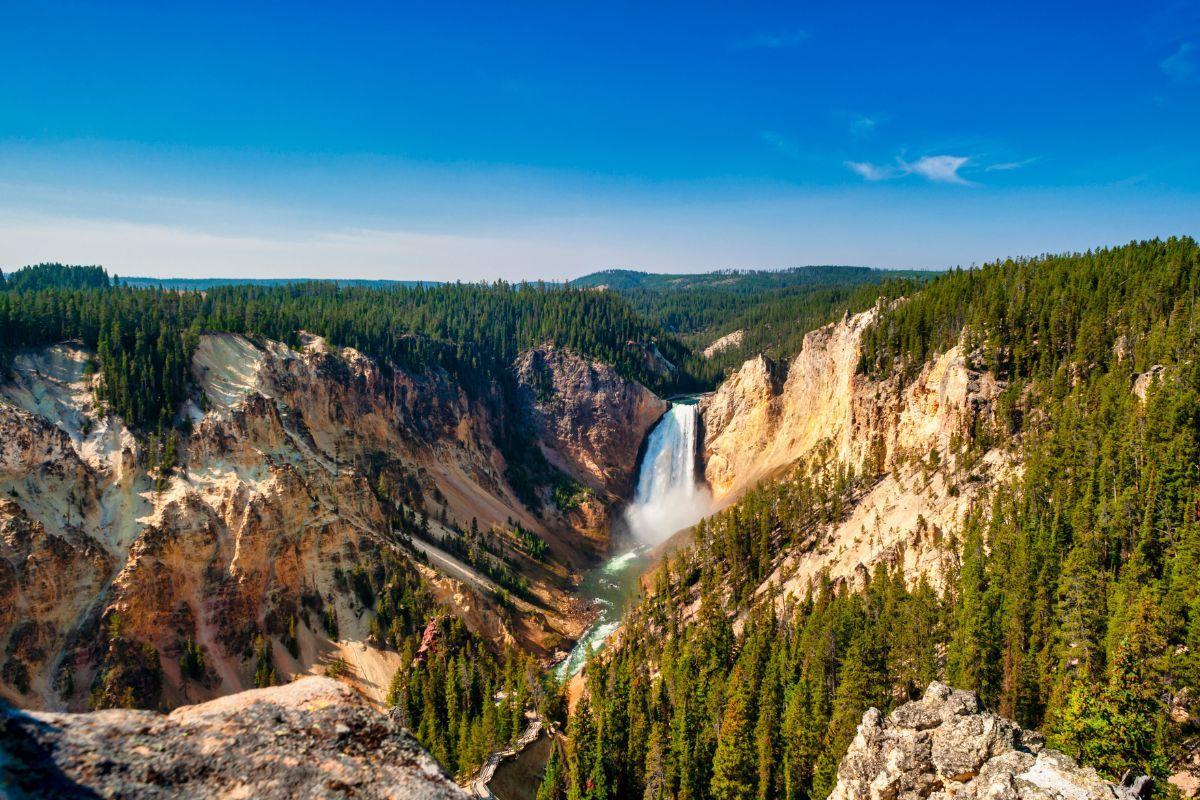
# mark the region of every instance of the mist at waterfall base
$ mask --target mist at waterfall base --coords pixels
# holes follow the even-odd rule
[[[698,416],[696,402],[677,402],[667,413],[653,430],[647,442],[633,501],[625,512],[625,521],[633,538],[642,545],[653,546],[661,543],[677,531],[691,526],[711,512],[712,500],[709,490],[696,479]]]

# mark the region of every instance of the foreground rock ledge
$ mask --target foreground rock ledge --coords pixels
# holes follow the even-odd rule
[[[949,800],[1114,800],[1133,800],[1135,791],[1102,780],[1093,769],[1077,765],[1069,756],[1045,747],[1042,737],[994,714],[984,712],[975,694],[934,683],[930,685],[922,699],[900,706],[885,720],[877,709],[872,708],[865,714],[856,736],[838,770],[838,783],[828,800]]]
[[[0,798],[257,798],[403,798],[407,800],[436,800],[467,797],[393,717],[378,713],[347,687],[328,678],[310,677],[279,687],[244,692],[164,714],[142,711],[113,710],[87,714],[25,712],[8,707],[0,708]]]

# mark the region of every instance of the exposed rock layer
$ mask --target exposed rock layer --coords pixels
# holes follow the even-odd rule
[[[467,797],[393,717],[375,711],[350,689],[330,679],[311,677],[280,687],[245,692],[194,706],[180,707],[168,715],[143,711],[115,710],[86,714],[22,712],[9,707],[0,708],[0,795],[13,798],[255,798],[262,800],[293,798],[391,798],[409,800],[449,800]]]
[[[611,496],[628,497],[636,476],[638,451],[648,431],[670,405],[639,384],[624,379],[609,365],[585,359],[569,351],[547,345],[529,351],[518,360],[517,371],[526,404],[535,423],[538,440],[549,460],[581,483]]]
[[[496,642],[515,643],[546,653],[578,634],[585,622],[568,597],[568,574],[605,545],[606,502],[595,497],[566,512],[531,513],[508,484],[505,458],[494,434],[506,404],[470,396],[443,370],[403,370],[309,336],[301,349],[231,334],[202,335],[192,365],[199,394],[180,411],[192,430],[178,442],[175,470],[155,472],[146,443],[96,404],[94,355],[70,343],[25,352],[16,358],[13,378],[0,384],[0,694],[23,707],[82,708],[106,660],[106,627],[119,616],[123,639],[153,648],[140,663],[163,674],[136,702],[171,707],[251,687],[254,665],[248,654],[256,634],[265,634],[282,675],[318,672],[339,657],[363,692],[381,698],[400,657],[369,640],[372,613],[347,587],[346,575],[359,566],[371,571],[385,557],[408,559],[400,529],[427,517],[429,566],[414,563],[435,595],[478,632]],[[557,400],[521,423],[547,432],[547,450],[563,455],[562,464],[610,498],[628,477],[620,469],[624,449],[635,462],[638,431],[650,425],[659,400],[642,386],[561,350],[549,354]],[[517,614],[499,608],[495,583],[437,548],[443,536],[475,527],[495,542],[533,586],[530,599],[516,599]],[[515,521],[547,542],[551,555],[546,561],[531,560],[508,532]],[[181,650],[190,640],[204,653],[205,675],[186,681],[179,672]],[[331,637],[324,619],[337,621]]]
[[[975,497],[1007,470],[1005,455],[997,449],[978,458],[966,448],[978,422],[991,423],[995,399],[1002,387],[988,372],[975,368],[971,357],[959,345],[924,364],[914,378],[875,379],[859,372],[861,337],[877,313],[872,309],[808,333],[801,351],[783,371],[762,355],[750,360],[702,401],[705,475],[718,505],[731,503],[762,479],[780,474],[801,459],[839,465],[876,478],[855,499],[854,511],[847,519],[816,534],[803,554],[786,565],[788,588],[801,591],[819,571],[829,569],[834,578],[851,578],[882,559],[902,564],[910,575],[924,574],[937,585],[945,571],[947,552],[942,536],[957,528]]]
[[[902,705],[886,718],[874,707],[865,714],[856,736],[838,769],[838,782],[829,800],[983,800],[1133,800],[1134,792],[1101,779],[1092,768],[1081,767],[1064,754],[1046,747],[1040,734],[1023,730],[1004,718],[983,711],[975,695],[934,682],[921,700]]]
[[[745,332],[744,330],[739,329],[718,338],[702,350],[702,355],[706,358],[710,358],[727,349],[740,347],[744,340]]]

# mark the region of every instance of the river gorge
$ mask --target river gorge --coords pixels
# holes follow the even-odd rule
[[[579,588],[579,595],[597,607],[598,617],[579,639],[568,655],[555,669],[558,680],[567,680],[581,670],[589,654],[599,650],[607,638],[619,627],[622,616],[637,596],[640,578],[653,563],[648,552],[674,533],[695,523],[711,509],[711,497],[706,487],[698,481],[696,468],[699,424],[696,397],[677,399],[649,434],[640,461],[635,494],[613,532],[615,554],[586,575]]]

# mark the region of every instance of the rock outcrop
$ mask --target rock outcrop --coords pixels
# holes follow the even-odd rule
[[[718,338],[702,350],[702,355],[706,358],[711,358],[727,349],[740,347],[744,340],[745,334],[744,330],[739,329]]]
[[[1133,384],[1133,392],[1140,400],[1145,401],[1150,388],[1160,379],[1165,370],[1164,366],[1155,364],[1151,368],[1145,372],[1137,375]]]
[[[838,769],[838,782],[828,800],[1062,800],[1134,800],[1135,791],[1105,781],[1091,768],[1080,766],[1063,753],[1047,748],[1039,733],[1022,730],[1012,722],[983,710],[975,694],[934,683],[930,685],[922,699],[901,706],[885,719],[877,709],[869,709]]]
[[[550,461],[582,484],[611,497],[628,498],[636,476],[638,451],[648,431],[670,405],[638,383],[623,378],[609,365],[585,359],[567,350],[547,345],[526,352],[517,362],[516,369],[527,411],[533,420],[539,444]]]
[[[915,377],[876,379],[859,372],[861,336],[877,315],[873,308],[806,334],[801,352],[783,370],[762,355],[748,361],[702,401],[705,475],[718,505],[731,504],[758,481],[781,474],[797,462],[814,460],[855,470],[859,475],[878,476],[855,500],[848,518],[818,533],[802,555],[786,563],[787,589],[802,590],[816,573],[828,569],[833,578],[850,578],[883,559],[902,564],[910,575],[923,574],[937,586],[946,567],[943,534],[956,529],[975,497],[1008,470],[1004,453],[997,449],[978,457],[966,447],[979,423],[991,423],[995,399],[1003,387],[989,373],[974,366],[972,357],[959,345],[924,364]],[[777,584],[784,580],[778,573],[771,579]]]
[[[146,711],[114,710],[85,714],[23,712],[7,706],[0,708],[0,795],[11,798],[255,798],[265,800],[292,798],[391,798],[407,800],[449,800],[467,797],[402,727],[395,716],[380,714],[345,686],[327,678],[310,677],[281,687],[249,691],[164,714]]]
[[[856,468],[872,457],[884,469],[912,454],[926,456],[933,448],[953,457],[952,439],[967,432],[979,414],[991,414],[991,403],[1001,388],[989,373],[974,368],[962,347],[955,347],[924,365],[918,375],[907,383],[896,377],[878,381],[858,372],[861,337],[877,313],[871,309],[806,334],[802,349],[782,373],[763,355],[749,360],[700,404],[705,430],[705,475],[717,501],[739,495],[755,483],[789,465],[826,443],[832,446],[832,456]]]

